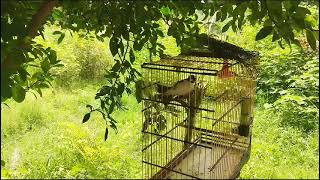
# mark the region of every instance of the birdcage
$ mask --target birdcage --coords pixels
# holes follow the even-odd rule
[[[251,146],[251,137],[256,84],[256,56],[240,56],[251,53],[237,47],[239,51],[235,51],[240,58],[235,58],[234,54],[225,56],[211,51],[205,51],[193,50],[175,57],[165,57],[158,61],[142,64],[144,81],[143,92],[143,104],[142,115],[143,131],[142,154],[143,178],[148,179],[209,179],[236,178],[249,157]],[[188,84],[172,91],[180,83]],[[194,78],[192,82],[190,77]]]

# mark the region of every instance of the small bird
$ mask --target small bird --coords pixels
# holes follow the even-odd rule
[[[218,77],[222,79],[236,76],[236,73],[229,70],[229,65],[228,60],[225,60],[222,68],[218,73],[218,75],[217,73]]]
[[[179,96],[184,96],[188,94],[194,90],[195,89],[195,85],[196,79],[194,75],[190,75],[188,78],[177,82],[174,86],[170,88],[166,91],[165,91],[163,95],[168,96],[174,96],[172,97]]]

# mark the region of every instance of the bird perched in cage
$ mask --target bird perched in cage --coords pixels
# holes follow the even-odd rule
[[[223,66],[221,70],[217,73],[217,76],[222,79],[236,76],[236,73],[231,71],[229,68],[229,64],[228,60],[225,60],[223,64]]]
[[[190,75],[188,78],[177,82],[174,86],[170,88],[166,91],[163,94],[163,95],[168,96],[174,96],[172,97],[180,96],[184,96],[192,92],[195,88],[196,79],[194,75]]]

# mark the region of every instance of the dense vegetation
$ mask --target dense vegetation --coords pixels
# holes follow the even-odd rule
[[[105,122],[98,113],[92,113],[90,120],[86,124],[82,124],[83,115],[87,113],[86,105],[91,104],[98,108],[101,104],[93,99],[98,89],[108,83],[108,79],[103,76],[115,67],[113,50],[109,48],[111,38],[104,37],[104,42],[83,35],[82,31],[70,34],[66,31],[64,35],[56,32],[64,32],[58,24],[45,26],[43,33],[44,39],[39,35],[34,39],[35,45],[34,49],[40,48],[47,49],[43,54],[51,54],[62,61],[52,61],[49,70],[45,63],[50,60],[35,60],[41,68],[35,68],[27,63],[27,82],[38,82],[34,88],[39,94],[34,94],[26,88],[28,84],[15,80],[22,78],[15,77],[13,88],[17,94],[12,99],[5,98],[6,106],[2,104],[1,109],[2,116],[1,125],[1,161],[1,178],[141,178],[141,120],[140,107],[135,98],[123,92],[123,105],[129,109],[124,112],[116,108],[112,118],[117,120],[117,135],[114,130],[110,132],[108,141],[103,141],[105,133]],[[219,39],[225,40],[248,49],[259,51],[261,57],[259,66],[258,89],[258,95],[254,126],[251,158],[240,174],[240,178],[319,178],[319,51],[314,51],[309,47],[310,36],[305,36],[299,31],[294,31],[294,35],[303,49],[295,45],[278,44],[272,41],[273,37],[268,37],[256,42],[256,33],[269,23],[251,25],[247,21],[240,30],[233,31],[234,27],[231,23],[228,29],[224,28],[226,22],[214,24],[212,32]],[[133,69],[139,70],[141,63],[149,60],[151,50],[147,47],[141,47],[141,51],[134,51],[135,60],[129,63]],[[165,35],[157,40],[165,47],[164,54],[177,55],[180,51],[173,37]],[[313,19],[318,20],[318,7],[307,7],[312,14]],[[21,90],[20,86],[25,88],[26,96],[24,102],[19,103],[23,98],[18,95]],[[167,34],[168,28],[163,21],[159,21],[159,28]],[[308,15],[311,27],[319,27],[319,21],[312,21]],[[135,86],[131,83],[128,87],[135,94]],[[59,9],[53,14],[57,18],[61,15]],[[199,32],[206,32],[208,27],[204,26]],[[18,75],[23,77],[24,71],[19,71]],[[48,86],[48,79],[52,84],[53,88]],[[165,14],[170,10],[165,9],[161,12]],[[44,76],[44,68],[49,76]],[[95,36],[95,32],[88,35]],[[3,64],[1,56],[1,69]],[[39,81],[39,77],[45,77]]]

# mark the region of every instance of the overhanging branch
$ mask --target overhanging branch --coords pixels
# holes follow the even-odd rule
[[[58,4],[58,0],[52,0],[48,1],[45,1],[41,7],[39,9],[33,16],[30,23],[28,30],[29,31],[25,34],[31,38],[34,38],[37,34],[38,29],[45,23],[47,18],[51,13],[54,7]],[[12,60],[11,56],[8,54],[1,65],[1,69],[10,69],[14,71],[18,69],[19,65],[13,63]],[[27,45],[23,42],[21,42],[20,47],[25,48],[26,46]]]

